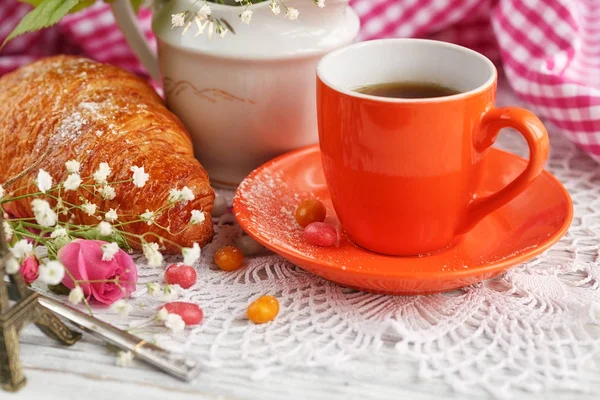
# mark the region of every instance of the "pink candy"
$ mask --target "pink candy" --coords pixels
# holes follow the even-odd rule
[[[197,305],[192,303],[182,302],[172,302],[164,305],[164,307],[168,313],[173,314],[177,314],[182,318],[186,325],[192,325],[199,324],[203,319],[203,312],[201,308]]]
[[[315,245],[323,247],[328,247],[332,246],[336,243],[337,239],[337,233],[335,228],[325,223],[321,222],[313,222],[305,227],[304,232],[304,236],[309,243]]]
[[[189,266],[181,264],[171,264],[165,272],[165,279],[168,284],[177,284],[183,288],[187,289],[194,285],[196,281],[197,275],[195,269]]]

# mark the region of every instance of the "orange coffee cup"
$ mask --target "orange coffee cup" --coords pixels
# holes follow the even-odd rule
[[[548,157],[549,147],[547,132],[539,119],[527,110],[513,107],[495,108],[497,72],[492,62],[481,54],[463,47],[443,42],[419,39],[384,39],[353,44],[326,55],[317,67],[317,94],[319,138],[325,177],[335,210],[349,239],[365,249],[389,255],[413,255],[430,253],[448,247],[484,217],[508,202],[528,187],[541,172]],[[524,136],[529,147],[530,159],[524,172],[496,193],[480,197],[476,195],[487,151],[494,143],[499,130],[507,127],[514,128]],[[367,85],[401,81],[435,83],[456,89],[459,94],[436,98],[406,99],[373,96],[353,91]]]

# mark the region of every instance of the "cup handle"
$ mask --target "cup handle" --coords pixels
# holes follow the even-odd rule
[[[145,67],[152,79],[156,82],[161,82],[161,77],[158,64],[157,55],[149,45],[143,33],[137,24],[137,19],[130,0],[116,0],[111,3],[111,7],[117,24],[123,33],[123,35],[135,54]]]
[[[504,108],[494,108],[488,111],[482,119],[480,127],[482,131],[481,139],[475,143],[476,151],[481,152],[493,145],[500,130],[507,127],[513,128],[523,135],[527,142],[529,149],[529,161],[527,167],[519,176],[498,192],[488,196],[474,199],[468,207],[465,221],[457,233],[462,234],[471,229],[484,217],[510,201],[527,188],[534,179],[540,175],[548,158],[549,150],[549,141],[546,129],[537,116],[525,109],[514,107],[506,107]]]

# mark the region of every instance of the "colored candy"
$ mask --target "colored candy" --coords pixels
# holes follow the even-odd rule
[[[296,210],[295,217],[296,221],[303,227],[305,227],[310,224],[314,222],[323,222],[326,217],[326,209],[322,202],[318,200],[310,199],[304,201],[298,206]]]
[[[239,249],[234,246],[226,246],[221,248],[215,253],[214,260],[217,266],[221,269],[225,271],[232,271],[242,266],[244,259],[244,255]]]
[[[328,247],[332,246],[336,243],[337,239],[337,233],[335,229],[331,226],[325,223],[321,222],[315,222],[308,225],[304,230],[304,236],[307,241],[311,244],[323,247]]]
[[[182,318],[186,325],[192,325],[199,324],[203,319],[203,312],[201,308],[197,305],[192,303],[182,302],[172,302],[164,305],[164,307],[169,313],[178,315]]]
[[[165,274],[165,281],[169,284],[177,284],[183,288],[187,289],[194,285],[197,279],[197,275],[195,269],[189,266],[181,264],[172,264],[166,269]]]
[[[271,296],[265,295],[250,304],[247,309],[247,315],[248,319],[257,324],[260,324],[268,322],[274,319],[277,315],[279,311],[279,304],[276,298]]]
[[[256,255],[260,253],[264,250],[264,247],[259,243],[249,236],[240,236],[235,242],[236,247],[240,249],[245,256],[252,256]]]
[[[219,217],[223,215],[227,211],[228,205],[225,198],[221,195],[216,194],[213,207],[213,210],[211,214],[212,217]]]

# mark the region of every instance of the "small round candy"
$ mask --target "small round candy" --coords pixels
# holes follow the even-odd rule
[[[279,311],[279,304],[276,298],[271,296],[265,295],[250,304],[247,309],[247,315],[248,319],[257,324],[260,324],[268,322],[274,319],[277,315]]]
[[[302,227],[305,227],[311,223],[316,222],[323,222],[326,217],[326,209],[322,202],[318,200],[313,199],[305,200],[296,208],[295,218],[296,220]]]
[[[203,312],[201,308],[197,305],[192,303],[182,302],[172,302],[164,305],[164,308],[170,313],[180,315],[186,325],[192,325],[199,324],[203,319]]]
[[[323,247],[328,247],[333,246],[336,242],[337,238],[337,234],[336,230],[332,226],[322,222],[315,222],[308,225],[304,230],[304,236],[307,241],[311,244]]]
[[[239,249],[234,246],[226,246],[221,248],[215,253],[214,260],[217,266],[221,269],[225,271],[232,271],[237,269],[242,266],[244,259],[244,255]]]
[[[197,275],[195,269],[189,266],[182,264],[172,264],[166,269],[165,274],[165,281],[169,284],[177,284],[183,288],[187,289],[194,285],[196,281]]]
[[[264,250],[264,247],[259,243],[249,236],[240,236],[235,242],[236,247],[240,249],[245,256],[252,256],[256,255],[260,253]]]
[[[213,207],[211,214],[212,217],[219,217],[223,215],[227,211],[228,205],[225,198],[221,195],[216,194]]]

